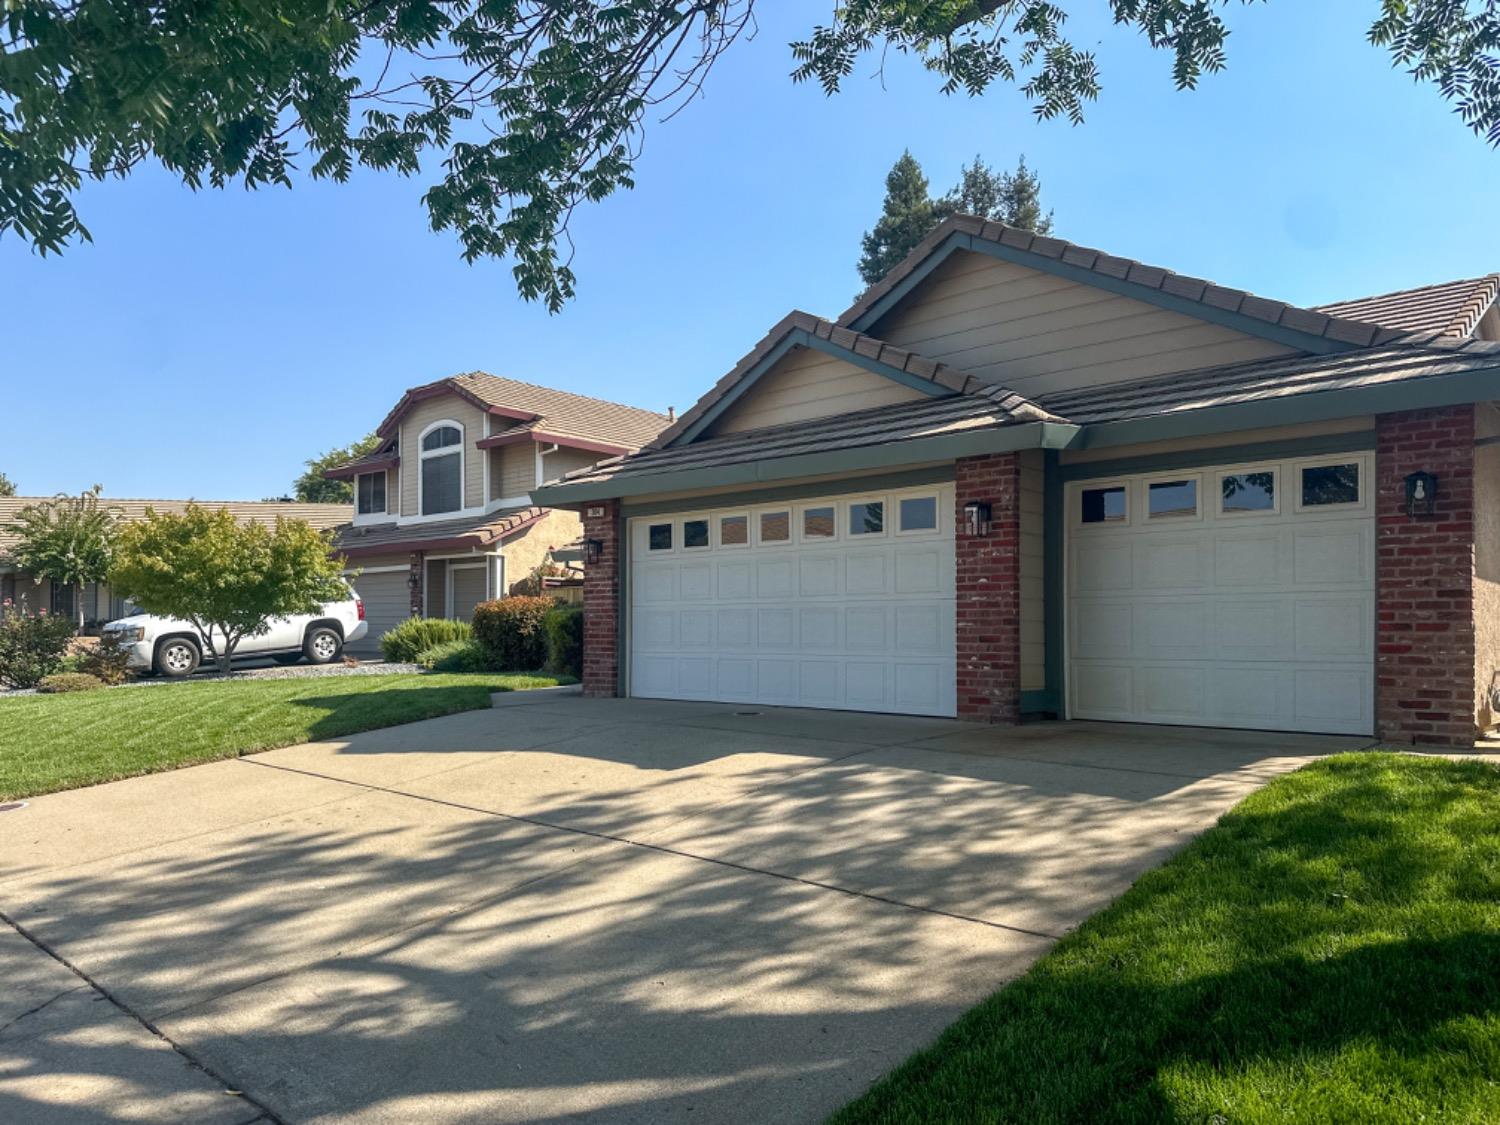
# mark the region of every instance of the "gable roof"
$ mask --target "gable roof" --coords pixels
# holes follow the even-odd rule
[[[1306,351],[1326,352],[1387,342],[1399,334],[1379,325],[1322,310],[1303,308],[1063,240],[962,213],[942,221],[897,267],[863,293],[838,319],[838,325],[866,331],[924,277],[956,250],[977,251],[1239,329],[1249,334],[1264,336]]]
[[[402,416],[418,401],[453,393],[483,410],[566,439],[573,438],[605,443],[617,449],[637,449],[652,439],[670,422],[666,416],[644,409],[478,372],[469,372],[408,389],[376,430],[383,436],[391,437]]]
[[[237,520],[243,523],[274,524],[277,517],[304,520],[318,530],[325,530],[349,522],[353,513],[353,504],[308,503],[273,501],[226,501],[204,500],[124,499],[101,497],[100,504],[119,509],[119,517],[127,522],[144,519],[148,507],[159,513],[181,514],[193,502],[206,509],[228,508]],[[24,507],[54,500],[55,496],[39,497],[0,497],[0,557],[19,538],[4,529]]]
[[[1500,272],[1481,277],[1459,280],[1317,306],[1318,310],[1329,314],[1377,324],[1391,330],[1425,332],[1463,338],[1473,335],[1484,315],[1500,297]]]
[[[962,371],[874,337],[839,326],[813,314],[795,310],[780,321],[688,410],[644,448],[665,448],[698,435],[792,347],[813,347],[937,397],[963,393],[986,384]]]

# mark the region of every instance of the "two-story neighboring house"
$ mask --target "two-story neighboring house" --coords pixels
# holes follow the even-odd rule
[[[668,415],[481,373],[468,373],[409,389],[379,426],[380,447],[362,459],[326,471],[328,478],[350,480],[356,493],[353,521],[338,531],[336,546],[360,573],[356,583],[370,626],[364,647],[374,648],[385,631],[412,615],[468,620],[478,602],[500,596],[543,561],[549,550],[572,542],[581,532],[576,513],[533,507],[528,494],[538,485],[595,462],[639,449],[670,423]]]
[[[1465,744],[1496,723],[1500,676],[1500,275],[1312,308],[1298,307],[1003,224],[960,215],[941,224],[906,260],[834,320],[790,314],[644,450],[536,490],[534,500],[585,515],[586,693],[936,715],[1007,723],[1026,713],[1098,720],[1374,735],[1395,741]]]

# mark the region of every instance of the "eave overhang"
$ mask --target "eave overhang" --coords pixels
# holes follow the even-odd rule
[[[504,432],[479,439],[473,444],[480,449],[488,449],[515,444],[530,443],[552,445],[615,456],[634,451],[631,447],[537,429],[525,429]]]
[[[356,462],[324,470],[322,475],[325,479],[336,480],[352,479],[361,474],[392,470],[400,465],[400,456],[394,453],[387,456]]]

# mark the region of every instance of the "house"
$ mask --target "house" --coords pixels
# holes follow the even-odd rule
[[[670,423],[667,415],[477,372],[450,377],[407,390],[377,429],[381,444],[364,458],[326,471],[327,478],[351,481],[356,495],[353,518],[336,532],[336,548],[348,558],[370,625],[363,647],[373,650],[384,632],[412,615],[469,620],[477,603],[500,596],[539,565],[552,547],[562,547],[581,534],[577,513],[534,507],[528,493],[539,484],[608,456],[634,452]]]
[[[1492,724],[1500,638],[1500,280],[1493,276],[1305,309],[1002,225],[959,215],[944,222],[901,264],[834,321],[790,313],[690,409],[640,452],[604,461],[532,492],[534,503],[581,510],[585,522],[586,692],[894,712],[1009,723],[1024,715],[1370,735],[1404,743],[1468,744]]]
[[[124,602],[103,583],[89,583],[81,591],[70,585],[53,583],[20,570],[6,556],[16,537],[5,529],[23,508],[55,499],[51,497],[0,497],[0,601],[10,599],[34,612],[39,610],[71,616],[76,612],[76,599],[81,598],[86,630],[124,615]],[[321,531],[348,523],[352,507],[347,504],[313,504],[285,501],[209,501],[100,498],[101,505],[115,510],[122,521],[142,520],[148,509],[161,513],[182,513],[190,502],[211,509],[227,508],[242,522],[273,524],[277,517],[304,520]]]

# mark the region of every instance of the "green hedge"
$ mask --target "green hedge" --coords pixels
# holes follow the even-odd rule
[[[584,614],[581,606],[559,605],[548,611],[543,620],[547,643],[546,671],[579,679],[582,675]]]
[[[492,672],[497,670],[488,652],[473,639],[442,642],[424,651],[417,656],[416,663],[435,672],[452,673],[475,673]]]
[[[482,603],[476,608],[473,620],[473,635],[476,641],[486,649],[500,671],[533,671],[541,669],[547,661],[547,638],[543,623],[545,616],[556,604],[550,597],[514,596]]]
[[[385,660],[398,663],[414,663],[423,652],[446,642],[469,640],[472,635],[471,626],[466,622],[436,618],[411,617],[381,636],[380,644]]]

